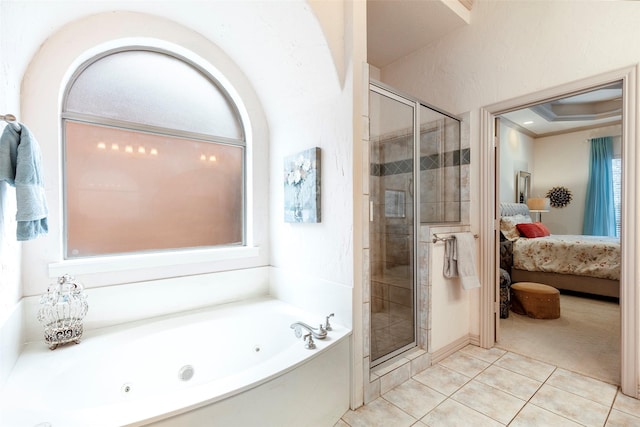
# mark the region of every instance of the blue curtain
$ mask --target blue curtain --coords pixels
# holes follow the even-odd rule
[[[589,179],[587,189],[585,208],[585,215],[583,229],[583,234],[587,235],[610,236],[616,236],[616,225],[614,199],[612,163],[613,155],[613,141],[612,137],[591,138],[590,167]]]

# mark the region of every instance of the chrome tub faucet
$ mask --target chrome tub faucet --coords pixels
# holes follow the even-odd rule
[[[327,331],[321,323],[318,328],[311,327],[311,326],[303,322],[298,321],[291,324],[290,328],[294,329],[296,337],[300,338],[302,335],[302,329],[304,329],[309,333],[310,333],[313,338],[318,339],[325,339],[327,335]]]

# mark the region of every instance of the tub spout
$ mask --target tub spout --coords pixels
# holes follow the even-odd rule
[[[290,328],[294,329],[295,334],[298,338],[302,336],[302,329],[304,329],[310,333],[315,339],[325,339],[327,335],[326,329],[321,325],[317,328],[314,328],[307,324],[303,322],[297,322],[291,324]]]

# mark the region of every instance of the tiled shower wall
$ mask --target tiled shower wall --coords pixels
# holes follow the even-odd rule
[[[460,222],[461,202],[460,169],[461,165],[468,165],[470,161],[469,149],[460,149],[460,127],[457,121],[448,117],[422,125],[420,136],[420,183],[421,223]]]
[[[410,137],[408,133],[383,136],[388,147],[383,150],[374,149],[380,141],[369,141],[369,104],[365,101],[363,112],[364,129],[363,142],[363,162],[370,165],[370,169],[364,168],[364,206],[363,218],[366,218],[364,229],[363,275],[365,279],[363,297],[363,329],[364,341],[363,358],[365,403],[372,401],[381,394],[429,366],[431,361],[428,351],[428,338],[430,319],[428,248],[422,241],[418,248],[420,261],[418,283],[418,319],[419,325],[418,348],[378,367],[374,371],[370,370],[371,350],[370,334],[371,330],[370,310],[385,302],[397,304],[403,302],[402,293],[385,292],[375,280],[376,274],[391,266],[395,259],[407,260],[406,256],[393,256],[413,250],[411,223],[409,221],[413,216],[411,195],[409,191],[413,169],[412,152],[407,152],[406,138]],[[470,154],[467,116],[459,128],[454,119],[439,127],[432,124],[421,128],[421,138],[428,143],[422,144],[420,164],[421,188],[421,223],[452,222],[469,223],[469,174]],[[382,177],[386,180],[385,188],[405,191],[405,217],[391,218],[385,230],[369,231],[369,200],[374,201],[373,194],[380,194]],[[449,138],[455,141],[456,147],[432,143],[432,141],[446,141],[444,135],[435,133],[460,132],[461,147],[457,147],[457,138]],[[384,206],[373,206],[377,214],[384,214]],[[379,250],[384,250],[388,256],[384,265]],[[384,234],[390,234],[383,245]],[[412,269],[413,265],[404,265],[405,268]]]
[[[370,170],[370,195],[374,210],[374,217],[383,219],[375,222],[379,229],[370,230],[372,273],[377,277],[384,271],[396,268],[412,268],[407,265],[407,260],[411,259],[413,230],[413,214],[412,169],[413,134],[408,130],[399,134],[382,136],[379,140],[370,142],[371,157]],[[385,212],[385,193],[388,189],[404,196],[403,205],[396,208],[394,212]]]
[[[410,129],[377,138],[371,141],[370,188],[370,199],[373,203],[373,214],[375,221],[369,223],[370,227],[371,297],[370,330],[370,352],[372,360],[385,355],[414,342],[413,295],[413,249],[414,200],[412,172],[413,135]]]

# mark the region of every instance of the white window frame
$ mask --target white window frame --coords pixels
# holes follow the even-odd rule
[[[192,264],[215,263],[257,257],[259,256],[259,248],[253,245],[252,233],[249,232],[251,222],[248,218],[251,216],[250,201],[251,187],[247,178],[250,174],[249,165],[253,163],[250,159],[250,143],[249,138],[250,132],[241,116],[241,121],[245,135],[245,192],[246,196],[244,217],[243,221],[245,225],[244,229],[245,241],[242,246],[222,246],[168,250],[156,252],[119,254],[72,259],[64,259],[64,243],[66,239],[66,224],[62,223],[61,250],[61,261],[49,263],[48,268],[49,277],[54,278],[66,274],[72,274],[77,275],[128,271],[169,266],[184,266]],[[193,66],[202,67],[202,64],[195,64],[181,54],[165,48],[153,48],[143,47],[144,50],[156,51],[168,54],[180,59]],[[238,109],[242,112],[242,105],[238,103],[237,97],[231,97],[232,90],[219,79],[222,75],[218,72],[210,74],[225,91],[229,91],[231,100]],[[140,46],[122,46],[116,50],[121,51],[140,49]],[[95,56],[91,60],[98,60],[108,52],[104,52]],[[211,66],[205,69],[209,74],[212,70]],[[61,114],[61,122],[65,121]],[[65,209],[64,201],[61,209]],[[61,180],[60,184],[65,185]]]
[[[616,223],[616,236],[619,237],[621,236],[621,224],[622,206],[621,202],[622,194],[622,161],[621,156],[615,156],[612,160],[614,174],[613,178],[614,196],[614,204]],[[619,171],[615,172],[617,168]]]
[[[87,267],[87,272],[105,272],[113,269],[122,270],[141,266],[152,267],[161,265],[174,264],[182,258],[181,264],[203,262],[211,260],[217,261],[247,256],[256,256],[256,250],[241,250],[247,246],[246,194],[247,190],[246,169],[247,155],[246,127],[239,113],[237,119],[242,129],[242,143],[238,140],[230,140],[233,146],[242,147],[244,153],[242,171],[243,190],[242,229],[242,245],[218,245],[206,247],[166,249],[135,252],[117,253],[98,256],[70,258],[67,253],[68,231],[67,219],[63,220],[63,262],[52,264],[49,269],[55,268],[58,275],[65,274],[66,269],[73,267],[78,272]],[[180,61],[198,71],[214,86],[218,88],[233,106],[237,113],[238,107],[227,93],[225,88],[211,75],[196,64],[186,58],[164,49],[154,49],[138,46],[124,46],[95,56],[78,67],[64,93],[63,106],[67,101],[75,78],[96,62],[109,55],[124,52],[148,52],[162,54]],[[93,125],[112,125],[121,130],[121,123],[117,120],[71,112],[62,111],[61,117],[62,127],[62,146],[66,146],[65,122],[83,122]],[[138,132],[148,130],[157,133],[179,138],[189,138],[193,136],[183,130],[157,129],[153,126],[133,123],[133,127],[122,128],[129,131]],[[196,135],[211,143],[226,142],[222,135]],[[67,205],[63,189],[63,218],[67,218],[66,211]],[[62,164],[62,176],[66,177],[65,163]],[[61,183],[64,188],[66,178],[63,178]]]

